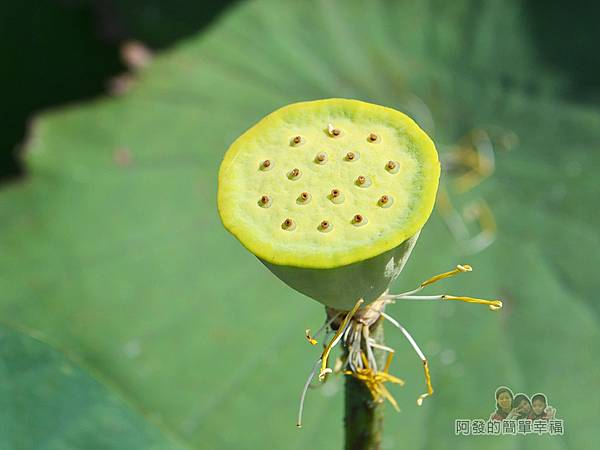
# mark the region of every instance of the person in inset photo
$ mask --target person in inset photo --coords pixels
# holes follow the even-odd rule
[[[530,400],[526,394],[518,393],[514,398],[512,404],[512,411],[508,414],[507,419],[531,419],[532,415],[532,406]]]
[[[490,420],[505,420],[512,409],[513,395],[511,390],[507,387],[503,386],[497,389],[495,393],[496,405],[496,409],[490,416]]]
[[[536,393],[532,398],[532,420],[554,420],[556,413],[556,409],[553,407],[548,405],[546,396],[542,393]]]

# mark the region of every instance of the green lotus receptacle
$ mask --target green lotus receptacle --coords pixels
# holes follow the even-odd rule
[[[362,297],[367,303],[378,298],[399,274],[433,208],[440,172],[440,165],[433,141],[406,115],[390,108],[349,99],[326,99],[288,105],[268,115],[239,137],[226,152],[219,171],[218,208],[224,226],[250,251],[278,277],[293,288],[326,305],[337,309],[348,310]]]

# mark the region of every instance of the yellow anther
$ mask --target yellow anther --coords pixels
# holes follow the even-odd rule
[[[394,354],[390,352],[388,354],[384,368],[384,373],[388,373],[389,369],[390,366],[393,359]]]
[[[369,365],[366,357],[362,351],[360,355],[365,368],[360,368],[355,372],[348,370],[344,371],[344,374],[350,375],[359,380],[363,381],[372,396],[374,401],[379,403],[386,399],[391,403],[394,408],[398,411],[400,410],[396,401],[384,385],[385,382],[389,382],[397,384],[404,385],[404,381],[385,372],[392,360],[389,355],[386,365],[386,369],[382,372],[374,372],[372,368]]]
[[[306,329],[305,332],[305,336],[309,343],[314,346],[318,344],[318,341],[311,336],[311,331],[310,329]]]
[[[442,295],[441,300],[456,300],[471,303],[488,305],[491,310],[497,310],[501,309],[503,305],[502,301],[498,300],[488,300],[476,298],[459,296]]]
[[[434,283],[443,279],[451,277],[459,273],[464,272],[468,272],[472,271],[472,267],[466,264],[464,265],[457,265],[455,269],[432,277],[422,283],[421,283],[420,287],[423,288]]]
[[[364,299],[360,298],[349,313],[345,317],[341,323],[336,333],[332,339],[327,345],[324,350],[321,357],[321,369],[319,375],[319,380],[322,381],[325,379],[326,374],[332,371],[327,367],[328,359],[331,350],[340,338],[345,329],[347,324],[352,318],[356,312],[364,302]]]
[[[417,405],[420,406],[422,405],[423,401],[426,397],[431,396],[434,392],[433,388],[432,387],[429,369],[427,360],[423,361],[426,383],[427,388],[427,392],[419,396],[417,400]]]
[[[332,124],[328,124],[328,132],[330,136],[335,137],[339,136],[341,132],[340,131],[339,129],[334,127]]]

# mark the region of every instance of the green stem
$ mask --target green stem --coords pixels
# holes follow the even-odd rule
[[[383,426],[383,418],[384,405],[379,403],[373,403],[371,394],[362,381],[350,376],[346,376],[345,387],[345,417],[344,421],[345,433],[345,450],[379,450],[381,445]],[[371,337],[384,346],[384,336],[382,320],[378,320],[370,329]],[[376,349],[375,355],[379,367],[383,367],[385,360],[385,352]]]

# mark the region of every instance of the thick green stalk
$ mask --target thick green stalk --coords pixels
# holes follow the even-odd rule
[[[372,403],[372,397],[369,391],[362,381],[350,376],[346,376],[345,387],[345,417],[344,421],[345,431],[345,450],[379,450],[381,446],[383,427],[384,404]],[[384,344],[383,320],[378,320],[370,329],[371,337],[375,338],[378,343]],[[375,356],[379,367],[383,367],[385,360],[385,352],[376,349]]]

